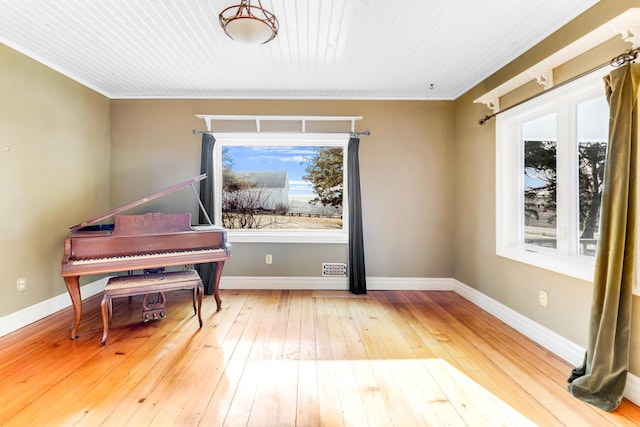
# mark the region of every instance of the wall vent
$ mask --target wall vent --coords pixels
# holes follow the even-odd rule
[[[322,263],[322,276],[347,276],[347,264],[343,263]]]

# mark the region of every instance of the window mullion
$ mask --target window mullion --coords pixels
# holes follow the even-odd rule
[[[222,151],[221,144],[219,143],[214,145],[213,153],[214,177],[213,177],[215,185],[214,186],[214,224],[218,226],[222,226],[222,186],[218,183],[221,183],[223,178],[222,171]]]
[[[557,216],[558,238],[558,252],[563,255],[568,255],[570,251],[574,221],[571,221],[572,214],[575,212],[572,201],[575,193],[575,186],[573,176],[573,148],[570,122],[572,121],[570,112],[566,105],[561,105],[557,113],[557,133],[558,137],[557,142]]]

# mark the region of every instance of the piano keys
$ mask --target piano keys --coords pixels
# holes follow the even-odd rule
[[[199,226],[191,226],[191,215],[187,213],[180,214],[149,213],[142,215],[121,215],[122,212],[167,194],[185,186],[190,185],[196,198],[200,201],[193,184],[207,177],[203,174],[164,190],[110,211],[72,227],[70,236],[65,239],[61,273],[71,299],[73,308],[73,319],[70,328],[70,339],[76,339],[82,312],[82,304],[79,282],[79,276],[205,263],[214,263],[215,269],[210,286],[213,290],[218,309],[220,311],[219,282],[225,261],[231,257],[226,238],[226,230],[212,225],[205,211],[209,225]],[[114,220],[114,224],[95,224],[112,216]],[[200,202],[200,208],[204,210]]]

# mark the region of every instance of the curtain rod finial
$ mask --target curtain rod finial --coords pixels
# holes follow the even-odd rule
[[[370,131],[366,130],[368,131],[356,132],[351,132],[351,134],[353,137],[368,136],[370,135]]]

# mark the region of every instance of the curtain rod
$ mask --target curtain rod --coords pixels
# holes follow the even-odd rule
[[[478,121],[479,125],[483,125],[490,119],[495,117],[499,114],[521,105],[536,98],[581,78],[596,71],[608,66],[615,67],[619,67],[626,64],[635,61],[640,53],[640,46],[639,48],[631,49],[615,57],[608,62],[595,67],[589,70],[567,80],[554,86],[517,103],[490,115],[485,116]]]

